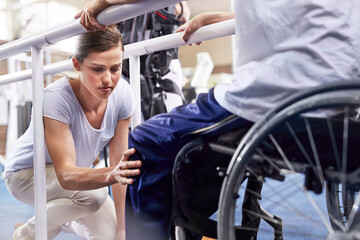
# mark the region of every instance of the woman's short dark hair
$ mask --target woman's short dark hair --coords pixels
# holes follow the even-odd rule
[[[106,51],[116,46],[120,46],[124,52],[123,40],[121,34],[115,25],[107,26],[106,30],[102,31],[89,31],[79,36],[78,43],[75,56],[81,64],[85,58],[92,52],[101,52]]]

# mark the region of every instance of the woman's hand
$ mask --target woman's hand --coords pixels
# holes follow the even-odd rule
[[[76,19],[80,18],[80,23],[87,31],[91,31],[102,30],[106,29],[106,26],[104,26],[98,23],[96,19],[97,14],[103,10],[104,9],[111,5],[108,1],[105,1],[93,0],[89,2],[85,5],[85,7],[75,16],[75,20]]]
[[[131,184],[134,182],[134,179],[128,177],[136,176],[140,174],[140,169],[137,169],[141,166],[142,162],[138,160],[134,161],[128,161],[128,158],[135,153],[135,150],[136,149],[132,148],[125,151],[122,158],[118,164],[112,171],[111,173],[114,178],[120,183],[124,185]]]

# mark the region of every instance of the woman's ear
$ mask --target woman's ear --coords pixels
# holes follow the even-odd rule
[[[72,57],[72,60],[74,68],[78,71],[81,71],[80,64],[76,57],[74,57],[76,56]]]

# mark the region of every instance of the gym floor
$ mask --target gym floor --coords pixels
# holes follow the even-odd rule
[[[12,196],[10,194],[7,189],[5,185],[4,179],[0,178],[0,238],[2,240],[12,240],[12,235],[14,231],[14,225],[17,223],[23,223],[27,221],[34,213],[34,208],[21,202],[17,200]],[[81,238],[73,234],[61,232],[54,240],[81,240]],[[1,170],[0,174],[2,174]]]
[[[296,206],[302,206],[301,211],[307,215],[313,216],[317,215],[312,207],[305,198],[301,192],[295,191],[286,182],[275,182],[270,184],[272,189],[268,189],[264,188],[262,194],[264,198],[267,195],[274,195],[273,188],[281,192],[282,197],[278,199],[272,197],[274,200],[272,204],[261,205],[271,213],[272,213],[282,217],[286,222],[287,227],[291,227],[294,231],[290,231],[290,233],[285,233],[285,239],[299,240],[314,239],[326,239],[326,232],[317,229],[311,222],[292,220],[292,215],[293,213],[279,209],[279,202],[287,201],[294,198],[297,201]],[[11,240],[14,229],[14,225],[17,223],[25,223],[34,213],[34,208],[19,201],[10,195],[5,185],[4,179],[0,178],[0,240]],[[258,239],[272,239],[273,231],[267,224],[261,224],[263,229],[262,234],[258,236]],[[61,232],[54,240],[80,240],[81,238],[73,234]],[[321,206],[326,206],[324,199],[324,194],[316,195],[315,201]],[[203,237],[203,240],[211,240],[211,239]]]

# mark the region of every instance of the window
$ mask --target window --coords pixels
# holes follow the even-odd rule
[[[55,26],[71,21],[78,11],[78,9],[60,1],[36,0],[18,0],[18,2],[14,3],[10,6],[5,5],[8,1],[0,0],[0,40],[13,40],[13,38],[20,38],[34,35]],[[54,47],[60,50],[64,50],[68,52],[73,52],[75,44],[74,41],[74,37],[72,40],[68,40],[58,43]]]

